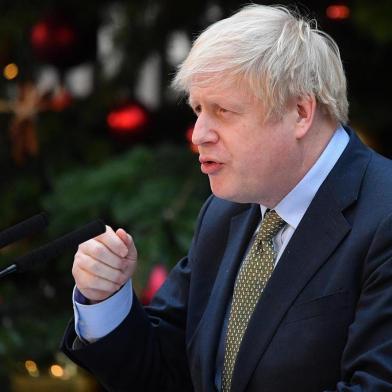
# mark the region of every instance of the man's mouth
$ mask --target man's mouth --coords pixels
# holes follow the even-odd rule
[[[219,162],[209,158],[201,158],[199,159],[201,166],[201,171],[205,174],[211,175],[216,173],[222,168],[223,164]]]

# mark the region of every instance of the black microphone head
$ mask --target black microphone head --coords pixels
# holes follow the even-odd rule
[[[48,215],[44,212],[40,212],[42,213],[33,216],[11,227],[0,232],[0,248],[17,241],[27,236],[31,235],[35,233],[43,230],[48,224]]]
[[[16,259],[15,262],[18,272],[24,272],[34,268],[36,264],[40,264],[60,256],[65,251],[69,249],[75,248],[80,244],[105,232],[106,231],[106,227],[103,221],[98,219],[87,224],[81,228],[73,231],[55,240],[50,243],[39,248],[23,256]]]

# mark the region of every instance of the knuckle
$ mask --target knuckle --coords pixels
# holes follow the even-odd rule
[[[76,283],[80,282],[79,281],[79,276],[76,270],[73,269],[72,271],[72,275],[75,282]]]
[[[86,257],[83,253],[79,254],[77,253],[75,256],[73,266],[73,270],[77,271],[82,270],[85,268],[86,268]]]
[[[76,264],[74,263],[72,267],[72,274],[74,278],[75,278],[78,273],[78,268]]]
[[[94,242],[91,246],[90,253],[92,257],[98,258],[102,257],[103,249],[103,245],[96,241],[94,241]]]
[[[80,244],[79,244],[78,248],[78,252],[85,253],[92,241],[93,240],[89,240],[84,242]]]
[[[83,243],[81,243],[80,245],[79,243],[76,254],[81,253],[79,252],[83,252]]]
[[[94,275],[99,276],[101,274],[102,268],[100,263],[96,261],[93,261],[91,264],[91,271]]]
[[[81,263],[80,262],[81,255],[83,254],[81,250],[80,251],[80,247],[76,253],[75,252],[74,259],[74,265],[77,264]]]

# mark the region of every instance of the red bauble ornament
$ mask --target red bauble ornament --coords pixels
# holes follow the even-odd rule
[[[131,102],[112,110],[107,116],[107,124],[112,133],[117,134],[123,135],[128,134],[135,134],[143,132],[146,128],[149,122],[149,115],[147,111],[139,104],[135,102]]]
[[[141,299],[142,304],[147,305],[151,302],[151,300],[155,294],[159,289],[167,278],[168,272],[165,266],[158,264],[153,267],[150,274],[147,284],[145,288],[142,292]]]
[[[60,112],[67,108],[71,105],[73,100],[71,94],[63,87],[54,93],[50,101],[49,108],[53,110],[53,111]]]
[[[41,60],[56,65],[62,65],[65,63],[71,62],[72,57],[78,41],[78,35],[76,27],[62,16],[56,14],[47,16],[34,25],[31,31],[31,42],[34,55]]]
[[[339,21],[347,19],[350,17],[350,9],[347,5],[343,4],[333,4],[329,6],[328,6],[326,10],[326,14],[328,18],[334,20]]]
[[[55,11],[48,14],[36,23],[31,30],[30,38],[33,54],[41,61],[60,67],[64,67],[73,66],[87,60],[89,56],[94,55],[96,47],[96,41],[94,25],[80,27],[80,20],[78,25],[76,18],[68,13],[60,11]]]

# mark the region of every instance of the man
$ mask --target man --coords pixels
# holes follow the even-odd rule
[[[229,18],[215,23],[199,36],[177,74],[173,85],[189,93],[189,102],[197,117],[192,140],[198,146],[202,172],[208,175],[213,194],[201,209],[189,254],[177,264],[149,307],[143,309],[132,292],[130,280],[136,264],[137,253],[131,237],[125,231],[108,228],[106,233],[81,245],[75,257],[73,272],[77,288],[74,295],[75,323],[71,323],[64,338],[63,349],[74,361],[92,372],[109,391],[188,391],[207,392],[219,390],[226,392],[392,391],[392,164],[363,145],[351,129],[341,126],[347,121],[346,83],[338,48],[332,39],[282,7],[251,5]]]

